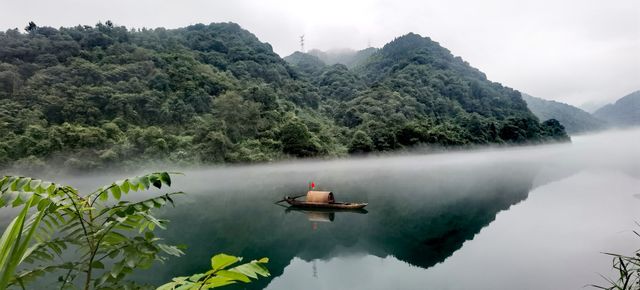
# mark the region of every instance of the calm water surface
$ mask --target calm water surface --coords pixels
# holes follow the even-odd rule
[[[630,253],[640,247],[640,240],[633,235],[634,222],[640,219],[640,130],[611,132],[574,138],[573,143],[569,144],[438,154],[288,163],[193,170],[187,170],[185,176],[175,178],[173,189],[186,191],[188,195],[178,199],[176,208],[167,208],[160,214],[173,222],[159,234],[170,242],[187,244],[187,255],[138,273],[133,278],[140,282],[159,284],[173,277],[206,271],[211,254],[223,252],[251,259],[267,256],[272,277],[242,286],[248,289],[582,289],[586,284],[603,282],[598,274],[611,275],[610,258],[600,252]],[[302,194],[312,179],[320,189],[333,190],[338,200],[368,202],[367,212],[316,212],[290,211],[272,203],[286,195]],[[90,188],[108,180],[104,178],[66,179],[81,188]]]

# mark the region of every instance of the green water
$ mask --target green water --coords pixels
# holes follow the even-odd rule
[[[235,288],[262,289],[580,289],[587,284],[601,282],[599,274],[610,275],[610,259],[600,253],[607,251],[629,252],[640,248],[640,239],[633,238],[634,221],[640,221],[640,157],[638,142],[640,131],[635,130],[580,137],[570,144],[425,155],[367,158],[330,161],[316,161],[187,170],[185,176],[174,178],[175,190],[184,190],[188,195],[178,199],[176,207],[163,210],[160,215],[172,221],[167,230],[158,233],[170,242],[187,244],[186,255],[137,273],[132,278],[139,282],[159,284],[173,277],[206,271],[211,254],[223,252],[251,259],[269,257],[271,277]],[[367,202],[366,212],[316,212],[290,211],[272,203],[284,196],[305,192],[307,182],[312,180],[322,189],[333,190],[337,200]],[[100,180],[86,177],[67,181],[89,189]]]

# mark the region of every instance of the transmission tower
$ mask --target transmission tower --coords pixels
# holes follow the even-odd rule
[[[306,51],[304,49],[304,36],[306,35],[301,35],[300,38],[300,42],[301,52],[302,52]]]

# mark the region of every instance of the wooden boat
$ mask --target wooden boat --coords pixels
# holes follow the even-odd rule
[[[366,209],[362,208],[358,208],[354,209],[350,208],[310,208],[290,206],[286,208],[285,212],[287,213],[291,212],[312,213],[348,213],[363,214],[367,214],[368,212]]]
[[[336,202],[332,192],[324,191],[308,191],[306,195],[306,200],[302,201],[297,200],[298,197],[285,197],[283,200],[293,207],[303,208],[318,209],[348,209],[352,210],[357,209],[361,209],[368,205],[368,203],[360,203],[340,202]]]
[[[368,205],[368,203],[358,203],[338,202],[324,203],[312,202],[300,201],[290,198],[284,200],[293,207],[306,208],[314,208],[337,209],[361,209]]]

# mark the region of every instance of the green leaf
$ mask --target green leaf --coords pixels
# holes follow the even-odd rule
[[[3,207],[13,203],[18,196],[19,195],[14,192],[7,192],[0,194],[0,205],[4,206]]]
[[[171,186],[171,179],[170,175],[166,172],[162,172],[161,174],[160,172],[160,180],[166,184],[167,186]]]
[[[30,181],[30,178],[20,178],[13,182],[11,189],[14,191],[22,191],[23,187]]]
[[[43,199],[39,201],[37,205],[37,210],[40,211],[44,210],[47,207],[51,204],[51,200],[47,199]]]
[[[226,277],[219,276],[215,276],[211,278],[204,281],[205,287],[210,288],[215,288],[224,286],[236,283],[234,280]]]
[[[106,201],[108,199],[108,195],[107,191],[102,191],[99,195],[99,199],[102,201]]]
[[[53,183],[49,185],[46,190],[47,190],[47,191],[49,195],[53,195],[55,194],[58,187],[54,184]]]
[[[152,200],[156,208],[157,207],[161,207],[166,204],[166,201],[164,197],[158,197],[160,198],[156,198]]]
[[[191,277],[183,276],[179,276],[181,277],[176,277],[172,278],[172,281],[177,282],[186,282],[188,278],[189,278]],[[192,281],[196,281],[194,280],[192,279]]]
[[[46,182],[42,182],[39,187],[43,190],[45,191],[52,185],[54,185],[50,182],[48,182],[44,181]]]
[[[247,283],[251,281],[250,278],[243,274],[238,272],[225,270],[220,270],[215,274],[218,276],[226,277],[233,280],[240,281]]]
[[[120,274],[123,269],[124,264],[122,263],[118,263],[114,264],[110,271],[110,275],[114,278],[115,278]]]
[[[18,243],[20,242],[22,231],[28,210],[28,208],[24,207],[17,217],[15,217],[5,230],[0,240],[0,267],[3,271],[0,274],[0,289],[6,289],[9,280],[14,273],[10,268],[14,267],[14,271],[18,263],[14,253],[19,246]]]
[[[121,186],[122,191],[126,193],[128,193],[130,189],[130,184],[128,180],[124,180]]]
[[[119,187],[118,186],[114,186],[110,188],[113,195],[116,200],[120,200],[121,196],[121,191]]]
[[[256,279],[258,274],[259,275],[265,277],[269,276],[270,275],[267,269],[262,265],[256,261],[252,261],[252,262],[240,265],[229,270],[231,271],[235,271],[246,275],[252,278]]]
[[[127,255],[125,258],[125,262],[129,268],[134,268],[138,260],[137,256],[133,255]]]
[[[0,269],[3,269],[0,273],[0,289],[6,289],[10,279],[14,274],[18,266],[28,255],[30,250],[29,245],[45,213],[44,211],[39,211],[30,219],[29,224],[25,225],[27,221],[26,216],[31,205],[35,199],[30,199],[18,215],[5,230],[0,240]]]
[[[211,267],[214,272],[218,270],[223,269],[241,260],[240,258],[222,253],[217,255],[216,255],[211,258]]]
[[[125,236],[117,232],[110,232],[106,233],[103,239],[104,242],[110,244],[115,244],[128,241],[128,238]]]
[[[15,184],[16,180],[20,179],[21,178],[16,176],[12,176],[8,178],[2,188],[2,191],[6,191],[11,189],[11,187]]]
[[[175,290],[200,290],[199,285],[200,287],[201,283],[196,284],[187,282],[185,285],[179,286],[176,288],[173,289]],[[204,289],[206,288],[201,288]]]
[[[137,191],[138,191],[139,186],[140,182],[140,177],[135,177],[127,179],[130,186],[130,190]]]
[[[155,289],[158,290],[173,290],[177,288],[175,287],[179,285],[179,283],[174,282],[170,282],[165,284],[164,284]]]
[[[17,183],[18,185],[18,183],[21,179],[21,177],[16,177],[15,179],[11,181],[9,188],[12,191],[18,191]]]
[[[113,251],[108,254],[108,257],[114,259],[112,258],[116,258],[119,255],[121,251],[119,250],[115,250],[117,251]]]
[[[23,204],[30,199],[28,195],[28,193],[22,192],[18,192],[17,196],[13,202],[12,205],[13,207],[17,207]]]
[[[164,244],[158,244],[157,246],[164,252],[170,255],[176,256],[178,257],[184,255],[184,252],[181,250],[176,246],[172,246]]]
[[[143,186],[144,189],[148,189],[150,187],[150,183],[149,178],[148,176],[142,176],[138,179],[140,180],[140,185]]]
[[[33,180],[29,183],[29,187],[34,190],[35,190],[39,187],[42,182],[41,180]]]
[[[154,200],[145,200],[147,201],[143,201],[142,204],[148,208],[154,208],[155,206],[154,202],[152,201]]]
[[[2,191],[6,183],[9,178],[9,176],[2,176],[4,177],[0,178],[0,191]]]
[[[104,267],[105,267],[103,263],[99,261],[95,261],[91,263],[91,266],[96,269],[104,269]]]

